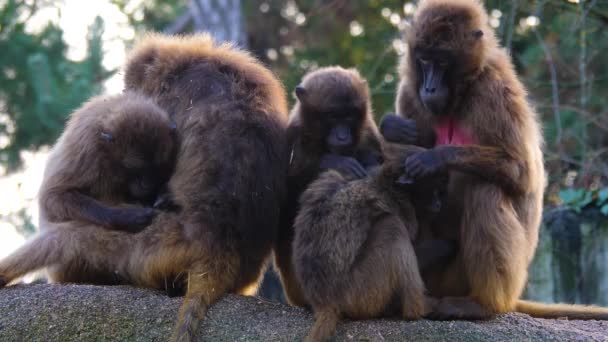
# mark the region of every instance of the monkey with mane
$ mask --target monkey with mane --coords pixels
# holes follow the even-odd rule
[[[400,68],[401,80],[398,91],[397,110],[400,116],[389,115],[381,125],[383,136],[391,142],[415,143],[431,149],[408,156],[404,164],[406,174],[414,180],[448,170],[450,179],[446,204],[433,228],[436,237],[459,239],[460,254],[445,267],[438,267],[424,279],[431,296],[440,297],[431,316],[437,318],[461,318],[478,319],[510,311],[518,311],[545,318],[567,317],[574,319],[608,319],[608,309],[569,305],[545,305],[520,299],[527,279],[527,270],[537,246],[546,178],[542,155],[543,138],[537,115],[527,99],[526,90],[517,76],[508,52],[500,46],[488,22],[487,14],[481,3],[475,0],[423,0],[419,4],[407,36],[408,50]]]

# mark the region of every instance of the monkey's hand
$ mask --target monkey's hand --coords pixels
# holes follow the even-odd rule
[[[408,157],[405,162],[405,172],[408,177],[415,180],[442,172],[445,168],[445,162],[441,153],[434,149],[428,150],[416,153]]]
[[[135,207],[131,207],[129,208],[117,208],[112,210],[109,220],[111,227],[116,229],[135,233],[140,231],[151,223],[157,213],[153,208]]]
[[[380,132],[387,141],[392,142],[406,144],[415,144],[418,138],[418,134],[416,124],[414,120],[404,118],[392,113],[389,113],[384,116],[380,124]]]
[[[338,171],[346,175],[351,175],[357,178],[364,178],[367,174],[365,169],[355,158],[342,156],[333,154],[326,154],[321,158],[320,163],[320,168],[323,170],[333,169]]]

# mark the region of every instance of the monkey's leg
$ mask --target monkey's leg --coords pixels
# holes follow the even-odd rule
[[[419,319],[430,310],[430,306],[425,295],[425,287],[421,275],[417,257],[408,234],[401,232],[390,247],[393,255],[391,259],[394,264],[395,270],[395,274],[400,278],[398,282],[401,305],[401,313],[403,318],[409,320]]]
[[[132,244],[126,234],[102,230],[98,227],[89,225],[77,226],[66,224],[61,227],[41,233],[31,239],[23,246],[0,262],[0,276],[4,278],[7,283],[26,274],[48,266],[69,264],[74,262],[78,262],[97,272],[105,271],[110,274],[119,268],[125,252]]]
[[[216,302],[228,292],[232,290],[236,281],[239,267],[239,263],[236,252],[223,254],[209,255],[205,261],[196,263],[191,267],[188,273],[187,291],[182,305],[180,308],[176,325],[171,341],[178,342],[188,342],[193,340],[201,322],[210,306]]]
[[[55,263],[62,259],[62,250],[60,247],[61,242],[58,238],[58,234],[51,232],[46,232],[37,235],[28,241],[21,247],[0,261],[0,287],[5,285],[22,276]]]
[[[463,263],[471,290],[470,298],[445,298],[440,301],[437,314],[441,318],[483,319],[495,314],[513,310],[523,290],[527,276],[527,259],[529,244],[526,240],[525,229],[518,220],[511,203],[498,187],[480,181],[472,184],[466,189],[463,201],[465,205],[461,230],[461,244]]]
[[[406,319],[419,319],[426,313],[427,309],[424,295],[425,291],[424,284],[419,271],[417,260],[408,230],[396,216],[389,216],[379,221],[370,229],[371,241],[365,248],[359,251],[362,258],[352,266],[352,278],[347,281],[348,288],[344,290],[347,294],[344,312],[349,316],[357,318],[373,318],[383,314],[388,306],[397,294],[400,299],[402,317]]]

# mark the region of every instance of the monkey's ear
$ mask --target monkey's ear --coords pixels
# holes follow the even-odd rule
[[[484,34],[483,30],[477,29],[472,32],[474,38],[477,39],[481,38]]]
[[[101,132],[100,134],[100,138],[103,140],[108,142],[112,142],[114,139],[113,135],[110,133],[105,132]]]
[[[158,60],[158,51],[152,47],[147,50],[141,52],[130,59],[125,68],[125,75],[124,77],[126,89],[137,89],[142,86],[146,79],[146,75],[150,74],[150,70]]]
[[[305,88],[301,85],[297,85],[295,88],[295,94],[298,99],[299,100],[303,102],[307,92]]]

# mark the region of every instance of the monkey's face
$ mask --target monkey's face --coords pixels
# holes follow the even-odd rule
[[[127,176],[128,188],[131,197],[138,201],[145,203],[153,203],[156,198],[163,187],[169,180],[174,168],[176,152],[176,146],[175,137],[169,132],[157,132],[157,134],[142,142],[133,146],[128,153],[123,156],[122,163]]]
[[[427,110],[436,115],[442,115],[446,108],[450,99],[452,78],[452,71],[454,58],[444,51],[435,51],[434,50],[420,50],[415,53],[415,58],[419,84],[418,89],[420,100]]]
[[[454,97],[458,96],[459,86],[464,83],[467,76],[479,69],[484,52],[483,35],[482,27],[486,27],[479,18],[474,17],[467,6],[433,6],[429,4],[429,8],[425,4],[415,16],[412,28],[408,35],[409,55],[411,66],[416,70],[418,93],[420,101],[428,111],[435,115],[444,115]]]
[[[122,179],[122,186],[133,200],[144,203],[153,203],[162,187],[167,183],[173,171],[177,149],[176,127],[164,116],[156,115],[152,112],[137,114],[131,113],[115,126],[111,133],[107,132],[102,133],[106,160],[114,161],[107,166],[106,172],[113,177]]]
[[[356,105],[352,103],[337,103],[333,105],[306,111],[308,114],[306,119],[303,119],[303,123],[309,131],[316,132],[321,144],[326,151],[334,154],[347,155],[353,154],[355,149],[359,142],[363,123],[365,119],[365,111]]]

